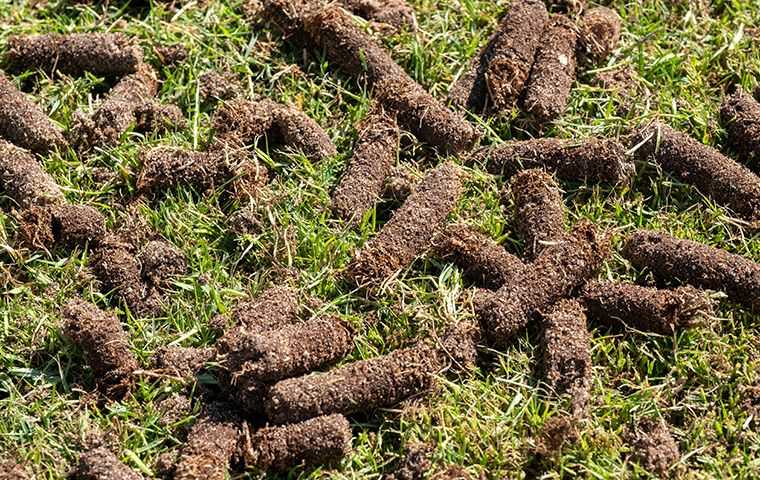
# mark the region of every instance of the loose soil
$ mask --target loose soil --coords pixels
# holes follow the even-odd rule
[[[624,325],[641,331],[669,335],[678,330],[695,325],[700,319],[713,314],[713,302],[706,293],[695,288],[687,286],[671,289],[657,289],[619,282],[590,282],[583,289],[582,298],[588,311],[589,318],[601,324],[612,326]]]
[[[175,470],[174,479],[179,480],[226,480],[229,464],[237,449],[240,433],[240,420],[231,413],[232,407],[226,404],[215,403],[208,406],[189,432],[187,440],[183,447]]]
[[[159,425],[170,428],[190,415],[193,407],[191,399],[186,395],[182,393],[175,393],[156,402],[156,408],[161,415],[158,421]],[[171,462],[172,468],[176,462],[176,454],[174,460],[175,461]]]
[[[128,334],[124,330],[115,315],[100,310],[97,306],[79,299],[74,299],[64,306],[61,313],[63,320],[63,333],[83,350],[87,362],[93,372],[98,389],[109,398],[121,398],[127,393],[132,382],[131,374],[138,368],[137,360],[130,350]]]
[[[171,104],[162,104],[154,100],[150,100],[138,106],[135,111],[135,125],[134,130],[142,134],[153,133],[163,133],[172,130],[181,130],[187,127],[187,120],[182,111],[177,105]]]
[[[189,54],[187,47],[181,44],[175,44],[171,45],[159,45],[154,47],[154,52],[163,66],[176,66],[186,61]]]
[[[360,221],[365,213],[372,208],[382,192],[386,178],[390,175],[396,162],[400,133],[394,118],[382,112],[377,112],[369,114],[359,127],[358,139],[348,166],[333,194],[331,208],[335,216],[351,223]]]
[[[49,74],[55,71],[67,75],[80,76],[87,72],[97,75],[121,77],[135,72],[143,62],[143,50],[125,35],[120,33],[77,33],[75,34],[53,34],[9,37],[7,43],[7,51],[5,59],[9,71],[16,73],[27,71],[41,70]]]
[[[294,150],[303,152],[307,158],[317,161],[336,155],[338,150],[328,135],[319,124],[297,108],[289,106],[281,106],[273,111],[273,127],[269,132],[270,137],[275,143],[290,147]]]
[[[199,371],[204,367],[206,363],[212,359],[216,353],[215,349],[211,348],[184,347],[178,346],[168,346],[159,348],[156,352],[152,360],[155,367],[167,374],[184,379],[190,379],[196,376]]]
[[[65,198],[60,188],[51,176],[47,174],[35,158],[30,152],[0,139],[0,183],[5,194],[15,201],[21,209],[28,209],[34,207],[44,207],[48,205],[59,205],[65,203]]]
[[[579,42],[581,56],[587,64],[599,64],[608,58],[611,53],[617,46],[620,39],[622,28],[622,20],[616,12],[606,7],[596,7],[586,11],[581,19]]]
[[[467,225],[458,223],[447,226],[433,246],[433,254],[445,261],[450,261],[462,269],[464,277],[476,285],[494,290],[509,282],[525,266],[521,260],[508,252],[491,238]]]
[[[730,146],[748,166],[756,172],[760,174],[760,104],[749,94],[744,91],[740,86],[734,93],[725,97],[721,106],[720,113],[721,120],[728,134],[727,139]]]
[[[29,472],[25,465],[14,460],[0,458],[0,480],[22,480],[35,479]]]
[[[444,369],[458,373],[462,373],[469,374],[476,364],[478,356],[477,345],[481,338],[480,328],[476,322],[467,320],[461,320],[448,327],[443,336],[440,340],[435,340],[433,344],[436,355],[438,355],[440,363]]]
[[[138,262],[141,264],[141,275],[145,281],[156,287],[167,287],[173,278],[183,275],[187,272],[187,262],[183,253],[171,244],[162,240],[153,240],[146,243],[142,248],[137,257]]]
[[[419,180],[407,167],[400,165],[393,169],[384,182],[381,195],[383,199],[399,202],[404,202],[415,190]]]
[[[760,226],[760,177],[754,174],[744,166],[725,156],[718,151],[664,124],[656,123],[639,131],[634,144],[646,140],[636,154],[643,159],[651,157],[665,170],[684,182],[695,186],[700,192],[716,201],[729,207],[740,216],[751,222],[757,222]]]
[[[242,336],[261,334],[287,325],[296,322],[299,308],[298,292],[289,286],[277,285],[264,290],[254,299],[238,303],[228,315],[219,315],[211,322],[225,330],[227,326],[240,325],[242,329],[238,332],[231,332],[220,340],[220,344],[227,343],[226,351],[230,351],[238,348],[234,339]]]
[[[69,250],[77,247],[81,247],[89,243],[95,245],[106,236],[105,217],[92,207],[81,205],[62,204],[43,207],[33,207],[21,213],[21,232],[25,243],[36,248],[51,248],[59,245]]]
[[[39,154],[45,154],[54,149],[63,150],[67,143],[60,128],[53,123],[38,105],[33,102],[29,97],[17,89],[13,83],[0,71],[0,137],[5,139],[23,148]]]
[[[676,238],[665,233],[643,230],[638,230],[629,236],[623,248],[623,255],[638,268],[647,268],[660,278],[676,279],[697,287],[725,292],[730,300],[743,305],[749,309],[760,311],[760,298],[757,293],[760,292],[760,265],[747,258],[696,242]]]
[[[538,169],[531,169],[520,172],[512,178],[509,189],[514,205],[515,231],[524,243],[524,256],[530,259],[536,258],[546,246],[561,241],[565,234],[565,209],[560,189],[550,174]]]
[[[406,29],[413,30],[416,28],[416,24],[414,10],[405,0],[340,0],[340,2],[345,8],[358,15],[368,20],[386,24],[391,26],[398,30]]]
[[[203,74],[199,77],[199,90],[200,98],[205,102],[209,102],[221,100],[223,101],[230,100],[243,94],[243,88],[237,76],[231,72],[224,72],[210,71]]]
[[[263,471],[276,472],[284,472],[296,466],[312,466],[329,464],[337,461],[349,454],[351,450],[352,434],[349,423],[343,415],[328,415],[289,425],[263,428],[253,434],[251,441],[251,446],[246,455],[246,463]]]
[[[540,40],[540,44],[529,77],[522,102],[523,109],[535,119],[539,124],[547,124],[560,117],[564,112],[568,103],[571,89],[576,76],[576,59],[575,55],[578,38],[575,24],[568,18],[563,16],[554,16]]]
[[[381,480],[423,480],[426,474],[433,469],[433,464],[430,458],[433,449],[431,445],[420,443],[410,445],[407,449],[406,455],[401,460],[393,473],[384,475]]]
[[[641,420],[635,428],[635,432],[631,432],[629,441],[633,450],[633,459],[645,469],[661,478],[668,478],[668,469],[680,459],[680,453],[678,445],[670,433],[668,426],[663,419],[646,418]]]
[[[71,476],[79,480],[142,480],[144,477],[121,462],[110,450],[105,447],[98,447],[84,452],[80,455],[78,464]]]
[[[366,243],[347,267],[348,277],[357,285],[379,284],[400,269],[406,267],[420,254],[429,247],[436,233],[441,229],[446,218],[453,209],[461,193],[462,186],[459,169],[453,163],[445,163],[428,172],[418,188],[394,214],[377,235]]]

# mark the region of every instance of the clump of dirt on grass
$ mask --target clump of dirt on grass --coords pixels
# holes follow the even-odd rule
[[[188,434],[188,438],[182,449],[173,478],[177,480],[224,480],[227,476],[229,464],[237,449],[240,435],[241,422],[232,412],[232,406],[225,404],[215,403],[207,406]]]
[[[634,165],[626,153],[626,149],[617,139],[603,139],[591,138],[579,141],[550,138],[540,138],[523,141],[511,141],[500,145],[481,148],[471,155],[470,162],[481,161],[485,162],[485,167],[491,174],[502,175],[508,178],[514,175],[520,170],[532,168],[541,168],[556,174],[559,179],[571,181],[586,181],[607,184],[627,183],[634,171]]]
[[[160,45],[154,47],[154,51],[162,66],[176,66],[186,61],[188,57],[188,50],[186,46],[182,44],[174,44],[170,45]]]
[[[569,14],[575,15],[581,13],[585,9],[586,5],[585,0],[546,0],[547,7],[552,11],[557,11]]]
[[[384,181],[381,196],[382,198],[399,202],[404,202],[414,191],[420,180],[405,166],[401,165],[391,170],[391,172]]]
[[[5,59],[8,70],[18,73],[31,70],[41,70],[49,74],[55,71],[68,75],[80,76],[87,72],[97,75],[118,77],[134,73],[143,62],[143,50],[131,39],[122,33],[74,33],[72,34],[53,34],[22,36],[11,36],[7,42],[7,51]]]
[[[547,246],[539,256],[509,283],[500,288],[496,293],[487,297],[484,304],[480,306],[478,316],[482,331],[487,341],[497,347],[503,347],[509,344],[516,334],[526,327],[535,314],[544,310],[583,284],[595,274],[609,253],[609,238],[604,234],[597,232],[593,225],[585,221],[576,225],[572,232],[554,245]]]
[[[29,97],[17,89],[15,85],[0,71],[0,137],[5,139],[23,148],[39,154],[45,154],[56,148],[62,149],[67,145],[61,129],[52,122],[39,106],[34,103]]]
[[[164,287],[168,286],[172,278],[187,273],[187,261],[183,253],[171,244],[162,240],[151,240],[144,245],[138,255],[137,258],[141,265],[141,276],[153,285],[157,287]]]
[[[78,465],[69,477],[81,480],[142,480],[143,476],[130,468],[119,460],[108,448],[101,446],[82,453],[79,458]]]
[[[745,167],[714,149],[664,124],[656,123],[642,129],[636,136],[635,144],[641,144],[636,154],[643,159],[652,158],[665,170],[684,182],[695,186],[700,192],[716,201],[729,207],[740,216],[748,221],[760,224],[760,177],[754,174]]]
[[[546,124],[560,117],[565,110],[569,99],[571,88],[576,76],[576,48],[578,37],[575,24],[565,16],[553,16],[548,27],[541,38],[539,47],[527,82],[522,100],[523,109],[541,124]]]
[[[158,401],[156,407],[161,416],[158,420],[159,425],[165,427],[169,427],[185,419],[192,411],[192,401],[188,396],[182,393],[175,393]],[[176,463],[176,458],[171,462],[172,466]]]
[[[536,258],[546,246],[561,241],[565,234],[565,211],[561,191],[551,175],[539,169],[531,169],[520,172],[512,178],[509,189],[514,205],[515,230],[524,243],[524,256],[530,259]]]
[[[666,422],[662,419],[644,418],[638,422],[633,431],[629,433],[629,441],[631,445],[633,459],[645,469],[661,478],[666,478],[668,474],[668,469],[680,459],[680,453],[678,445],[672,435]]]
[[[101,310],[97,306],[80,299],[74,299],[64,306],[61,312],[63,320],[63,333],[83,350],[86,360],[93,372],[98,388],[107,396],[113,398],[121,398],[129,389],[132,382],[131,374],[138,369],[137,360],[130,350],[128,336],[115,316]]]
[[[245,451],[246,464],[268,472],[284,472],[299,465],[308,467],[333,463],[348,455],[351,450],[352,435],[349,423],[343,415],[328,415],[307,420],[303,422],[284,426],[265,427],[254,433],[250,441],[250,447]]]
[[[337,149],[331,139],[318,123],[297,108],[283,105],[273,111],[273,127],[269,132],[270,138],[277,144],[289,147],[297,151],[302,151],[306,157],[316,160],[320,160],[337,154]]]
[[[187,121],[182,111],[177,105],[171,104],[162,104],[155,100],[148,101],[137,107],[135,111],[135,131],[142,133],[161,133],[175,129],[181,129],[186,127]]]
[[[386,24],[391,26],[398,30],[405,29],[413,30],[416,26],[414,10],[405,0],[340,0],[340,3],[346,8],[356,14],[366,19]]]
[[[87,243],[96,244],[106,235],[105,222],[104,216],[92,207],[83,205],[61,204],[42,207],[31,207],[21,213],[21,233],[25,243],[38,248],[51,248],[55,246],[63,246],[69,250]]]
[[[209,361],[213,358],[216,352],[214,348],[170,346],[158,348],[153,358],[153,363],[156,368],[161,370],[168,374],[184,379],[188,379],[194,377],[204,366]]]
[[[201,99],[205,102],[210,102],[216,100],[230,100],[242,94],[243,89],[237,76],[231,72],[219,72],[214,70],[202,74],[199,78],[199,87]]]
[[[334,215],[348,222],[358,222],[367,211],[371,209],[382,193],[384,182],[391,172],[396,161],[400,133],[394,118],[382,112],[376,112],[367,116],[359,127],[359,135],[349,164],[333,194],[331,207]]]
[[[0,185],[7,195],[17,203],[21,209],[28,209],[34,207],[44,207],[48,205],[59,205],[65,203],[63,192],[51,176],[44,171],[42,167],[31,153],[26,150],[0,139]]]
[[[356,285],[367,285],[380,283],[412,262],[414,258],[430,246],[435,234],[441,229],[446,218],[453,209],[461,192],[461,173],[453,163],[445,163],[428,172],[418,188],[394,214],[377,235],[365,244],[347,267],[347,275]]]
[[[478,113],[488,110],[496,113],[510,110],[521,93],[528,78],[541,37],[548,19],[548,14],[542,0],[517,0],[511,4],[510,8],[487,43],[473,59],[468,68],[452,86],[449,97],[454,104]]]
[[[760,298],[757,293],[760,292],[760,264],[742,256],[696,242],[676,238],[666,233],[644,230],[638,230],[629,236],[623,248],[623,256],[630,261],[638,268],[646,268],[652,271],[658,278],[676,279],[700,288],[726,292],[729,299],[751,309],[760,310]]]
[[[642,331],[668,335],[678,330],[695,325],[700,319],[713,313],[713,302],[705,292],[689,286],[680,287],[675,289],[657,289],[619,282],[595,282],[587,283],[583,290],[582,297],[591,319],[607,325],[625,325]]]
[[[752,421],[756,426],[760,426],[760,384],[741,387],[741,392],[743,400],[741,406],[747,416],[752,416]]]
[[[591,64],[598,64],[607,59],[612,52],[617,46],[620,39],[622,27],[622,21],[619,15],[614,11],[605,7],[596,7],[586,11],[581,18],[580,35],[579,35],[581,51],[581,55],[585,62]]]
[[[393,473],[382,476],[382,480],[422,480],[429,471],[433,469],[433,464],[430,458],[432,451],[432,446],[424,443],[416,443],[408,446],[406,454],[401,460]]]
[[[728,143],[744,162],[756,172],[760,173],[760,103],[738,86],[734,93],[725,97],[720,108],[720,115],[722,123],[726,127]]]
[[[287,325],[296,322],[299,308],[298,292],[291,287],[284,285],[276,285],[266,289],[253,299],[238,303],[228,315],[219,315],[211,322],[222,330],[231,325],[240,325],[243,335],[255,335],[267,332]],[[233,339],[238,337],[242,334],[230,332],[229,340],[220,339],[220,342],[231,342],[228,348],[235,349]]]
[[[562,452],[563,447],[567,444],[577,442],[579,437],[578,426],[578,418],[570,415],[561,414],[548,418],[542,428],[534,452],[539,463],[552,457],[555,457]]]
[[[473,478],[464,468],[457,466],[450,466],[442,471],[437,473],[430,477],[433,480],[473,480]],[[483,474],[480,478],[480,480],[485,480],[486,477]]]
[[[25,465],[14,460],[0,458],[0,480],[21,480],[34,479],[35,477],[31,475]]]
[[[447,226],[433,246],[433,253],[443,261],[450,261],[463,270],[463,276],[476,285],[495,290],[507,283],[524,267],[523,261],[507,252],[505,248],[486,235],[465,224],[457,223]]]

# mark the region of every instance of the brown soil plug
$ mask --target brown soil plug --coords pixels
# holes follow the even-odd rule
[[[8,39],[7,44],[6,62],[10,71],[17,72],[32,70],[40,70],[50,73],[54,71],[73,76],[79,76],[87,72],[97,75],[118,77],[136,72],[143,59],[142,49],[123,33],[76,33],[74,34],[51,34],[32,36],[13,36]]]
[[[541,124],[546,124],[560,117],[564,112],[568,103],[572,86],[576,76],[576,56],[577,34],[575,24],[565,16],[554,16],[549,26],[542,36],[529,79],[525,87],[525,93],[522,101],[523,109]]]
[[[368,116],[359,127],[359,136],[350,162],[333,195],[331,209],[336,216],[348,222],[359,222],[365,213],[372,208],[382,192],[385,180],[390,174],[396,161],[400,133],[395,119],[383,113],[379,112]]]
[[[552,176],[541,170],[531,169],[520,172],[513,177],[510,184],[510,191],[513,201],[515,210],[514,214],[517,232],[524,243],[524,255],[531,259],[536,258],[546,246],[562,240],[565,234],[565,211],[561,191]]]
[[[105,217],[91,206],[66,204],[41,207],[32,207],[22,212],[21,217],[22,221],[21,230],[25,242],[37,248],[51,248],[55,246],[63,246],[69,250],[87,243],[96,244],[106,235]]]
[[[5,139],[23,148],[39,154],[45,154],[55,148],[62,149],[67,145],[61,129],[52,122],[39,106],[34,103],[29,97],[16,88],[16,86],[0,71],[0,137]]]
[[[350,425],[343,415],[330,415],[311,419],[302,422],[284,426],[262,428],[253,435],[246,453],[246,464],[264,471],[275,472],[284,472],[296,466],[312,466],[332,463],[342,458],[350,452],[352,436]]]
[[[183,253],[171,244],[162,240],[151,240],[144,245],[138,254],[137,258],[141,265],[141,276],[148,282],[157,287],[164,287],[168,286],[174,277],[187,273],[187,261]]]
[[[80,480],[142,480],[143,476],[139,474],[124,464],[106,447],[98,447],[88,450],[80,455],[78,464],[74,471],[70,477]]]
[[[231,412],[233,408],[229,404],[216,403],[210,405],[193,426],[183,447],[175,470],[174,479],[179,480],[226,480],[229,464],[237,449],[240,435],[240,420]]]
[[[157,350],[153,358],[153,363],[155,367],[169,374],[185,379],[193,378],[204,366],[209,361],[213,358],[216,352],[213,348],[184,347],[178,346],[166,346]]]
[[[128,336],[117,318],[112,314],[103,311],[94,305],[79,299],[74,299],[62,308],[63,326],[63,333],[82,349],[95,377],[98,388],[108,397],[119,398],[125,395],[132,382],[131,375],[138,367],[137,361],[130,349]]]
[[[399,30],[404,29],[414,29],[416,25],[414,14],[414,9],[404,0],[340,0],[340,3],[349,10],[365,19],[387,24]]]
[[[520,94],[528,78],[541,37],[548,19],[548,14],[542,0],[516,0],[512,5],[487,43],[473,59],[469,67],[452,86],[449,97],[454,104],[477,113],[489,110],[495,113],[511,109]]]
[[[414,191],[420,180],[406,167],[401,165],[391,170],[390,175],[384,180],[381,198],[391,200],[398,202],[404,202]]]
[[[739,87],[734,93],[725,97],[720,110],[721,120],[728,133],[728,143],[745,163],[756,172],[760,174],[760,103]]]
[[[617,46],[620,39],[622,27],[622,21],[618,14],[614,11],[605,7],[597,7],[586,11],[581,19],[580,34],[580,40],[581,54],[586,63],[594,64],[598,64],[607,59],[612,52]]]
[[[637,230],[627,239],[622,254],[638,268],[649,268],[657,277],[677,279],[697,287],[725,292],[730,299],[750,309],[760,310],[760,265],[747,258],[696,242],[679,239],[665,233],[643,230]]]
[[[634,166],[626,154],[626,148],[616,139],[601,139],[591,138],[580,141],[549,138],[541,138],[523,141],[511,141],[497,146],[485,147],[475,152],[471,157],[471,161],[485,161],[487,170],[491,173],[509,178],[521,170],[531,168],[541,168],[556,174],[558,178],[568,181],[587,181],[597,183],[610,184],[627,183],[634,170]]]
[[[461,181],[459,168],[450,163],[444,163],[428,172],[418,188],[394,214],[377,235],[364,245],[347,268],[348,276],[357,285],[380,283],[402,268],[407,266],[421,253],[430,246],[435,234],[441,229],[444,221],[455,206],[461,192]]]
[[[444,261],[450,261],[463,270],[463,276],[476,285],[495,290],[507,283],[521,271],[525,266],[520,259],[506,251],[504,247],[500,245],[488,236],[467,225],[458,223],[447,226],[440,238],[433,246],[433,253]]]
[[[65,199],[60,188],[51,176],[45,172],[35,157],[29,152],[12,144],[0,139],[0,185],[7,195],[17,203],[21,209],[28,209],[34,207],[44,207],[48,205],[59,205],[65,203]]]
[[[669,335],[678,330],[692,326],[703,316],[713,314],[713,302],[706,293],[692,287],[686,286],[674,289],[656,289],[619,282],[590,282],[583,289],[582,297],[591,319],[607,325],[625,325],[641,331]]]
[[[633,452],[632,456],[643,468],[661,478],[667,478],[669,468],[680,459],[680,453],[678,445],[672,435],[666,422],[662,419],[647,418],[640,420],[634,431],[630,435],[630,441]]]
[[[266,289],[253,299],[239,303],[226,315],[219,315],[211,322],[223,328],[229,325],[240,325],[243,332],[247,334],[254,335],[276,329],[297,321],[298,307],[298,292],[289,286],[277,285]],[[235,338],[240,334],[234,334]],[[231,344],[229,348],[235,348]]]
[[[546,247],[534,262],[529,265],[509,283],[485,299],[485,303],[479,309],[478,316],[484,336],[495,347],[504,347],[527,325],[535,314],[549,307],[583,284],[596,273],[609,252],[608,240],[605,235],[599,234],[589,222],[581,222],[560,242]]]

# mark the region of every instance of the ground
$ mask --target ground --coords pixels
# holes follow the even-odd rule
[[[190,2],[176,10],[156,1],[151,9],[112,1],[108,6],[69,5],[64,1],[0,2],[0,52],[10,34],[103,30],[124,31],[138,38],[151,62],[158,64],[153,46],[181,43],[190,49],[186,62],[162,69],[161,100],[177,102],[191,120],[188,129],[162,136],[128,135],[120,146],[82,160],[72,153],[47,156],[43,162],[72,202],[96,206],[112,225],[123,219],[135,190],[140,150],[150,145],[202,146],[208,137],[211,108],[200,101],[198,77],[209,71],[233,71],[249,92],[298,105],[322,125],[337,144],[340,155],[314,164],[298,153],[260,150],[272,173],[273,202],[256,204],[262,228],[243,237],[232,234],[227,219],[240,205],[218,193],[201,195],[180,187],[157,201],[134,203],[142,218],[187,255],[190,273],[176,280],[164,299],[168,305],[165,317],[137,319],[112,297],[99,292],[87,268],[88,250],[41,252],[20,247],[16,239],[18,227],[6,198],[0,198],[0,453],[29,465],[42,478],[61,478],[74,463],[84,438],[104,434],[123,462],[148,474],[159,455],[176,446],[175,425],[159,423],[157,401],[181,386],[145,376],[131,397],[101,406],[92,392],[94,381],[80,354],[61,334],[60,307],[77,294],[119,312],[135,353],[144,366],[157,348],[169,344],[207,346],[217,338],[209,320],[293,270],[299,275],[297,286],[358,327],[357,347],[348,359],[368,358],[440,331],[447,322],[472,317],[468,289],[456,267],[420,258],[377,300],[366,300],[339,279],[354,250],[378,230],[388,213],[381,209],[354,230],[330,218],[329,200],[356,138],[355,126],[369,109],[367,92],[355,80],[333,74],[320,52],[302,52],[272,30],[251,27],[239,0]],[[760,429],[749,418],[747,390],[760,382],[760,318],[724,301],[716,316],[697,328],[671,336],[639,335],[592,326],[593,382],[589,418],[579,426],[579,439],[537,467],[535,453],[544,423],[564,407],[544,395],[533,374],[538,356],[537,335],[527,332],[508,350],[494,353],[471,377],[446,381],[432,397],[368,416],[352,418],[354,452],[336,468],[292,471],[292,478],[379,478],[416,442],[432,444],[433,472],[454,463],[487,478],[521,478],[538,469],[548,478],[646,478],[648,474],[633,460],[626,435],[638,419],[652,416],[667,419],[682,455],[670,473],[687,478],[758,478],[760,474]],[[760,12],[755,1],[615,0],[608,3],[624,21],[622,43],[602,69],[629,66],[638,85],[630,96],[594,86],[595,71],[584,71],[574,86],[567,113],[546,132],[547,137],[617,136],[656,117],[708,144],[721,147],[726,136],[717,119],[723,90],[736,83],[753,90],[760,74]],[[562,183],[571,223],[585,217],[614,231],[617,251],[624,235],[636,227],[660,229],[760,261],[760,237],[694,190],[647,164],[639,164],[632,186],[614,188]],[[444,99],[451,82],[486,39],[510,2],[413,0],[419,26],[417,33],[379,34],[395,59],[436,97]],[[515,253],[522,248],[498,203],[502,181],[477,166],[467,169],[466,190],[453,216],[483,229]],[[24,84],[56,122],[67,127],[76,108],[86,108],[106,86],[102,79],[88,76],[74,79],[30,79]],[[486,130],[485,144],[529,136],[518,121],[472,119]],[[643,279],[617,252],[606,264],[600,278]],[[440,161],[410,145],[399,159],[420,173]]]

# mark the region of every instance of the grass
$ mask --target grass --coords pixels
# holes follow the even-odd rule
[[[380,228],[381,211],[354,231],[329,218],[329,196],[350,154],[356,124],[370,107],[366,89],[353,80],[332,73],[320,52],[306,52],[284,41],[277,32],[249,26],[238,0],[196,3],[174,11],[163,4],[91,6],[1,0],[0,7],[0,52],[9,34],[103,30],[124,31],[138,38],[153,62],[152,45],[181,43],[189,47],[189,59],[177,68],[164,68],[160,99],[179,103],[191,120],[189,129],[159,138],[128,134],[121,146],[80,160],[72,152],[44,158],[45,167],[64,188],[69,201],[96,206],[113,226],[125,218],[139,168],[139,150],[152,145],[202,146],[209,136],[210,107],[198,104],[198,76],[209,70],[229,70],[240,76],[248,92],[299,105],[329,131],[342,153],[316,166],[298,153],[260,150],[274,175],[270,185],[277,202],[254,204],[265,226],[260,233],[236,238],[228,231],[227,216],[242,207],[218,193],[203,195],[184,189],[173,190],[156,202],[135,204],[142,218],[185,253],[191,267],[166,296],[166,317],[138,319],[108,295],[101,294],[87,269],[88,250],[41,252],[21,248],[14,239],[18,228],[9,199],[0,199],[0,452],[31,465],[40,478],[61,478],[74,463],[84,437],[104,433],[124,462],[148,473],[159,455],[179,445],[179,425],[160,426],[156,402],[183,386],[144,378],[131,398],[99,406],[82,355],[60,333],[59,307],[76,294],[118,311],[131,339],[132,349],[145,365],[156,348],[179,340],[182,345],[211,345],[215,339],[208,320],[280,278],[284,269],[299,273],[298,288],[327,302],[324,308],[350,319],[360,331],[351,359],[371,357],[440,331],[447,322],[472,317],[467,287],[456,268],[427,259],[418,260],[376,301],[367,301],[340,282],[340,273],[356,249]],[[683,457],[671,472],[684,478],[758,478],[760,474],[760,432],[742,407],[742,387],[760,382],[760,318],[724,302],[717,316],[701,327],[671,336],[611,332],[593,326],[594,376],[590,417],[581,425],[580,440],[562,451],[547,468],[545,478],[646,478],[649,474],[632,462],[624,431],[638,418],[658,415],[669,421]],[[718,148],[725,142],[716,114],[724,89],[736,82],[751,90],[760,74],[760,11],[753,0],[714,1],[616,0],[609,3],[625,20],[621,46],[600,70],[626,64],[635,71],[641,90],[630,99],[591,85],[593,70],[579,75],[567,112],[545,135],[559,137],[614,136],[656,117]],[[293,470],[288,478],[380,478],[412,442],[432,443],[435,471],[453,462],[487,478],[521,478],[544,422],[564,406],[546,397],[533,374],[537,353],[535,337],[528,333],[506,351],[493,353],[489,365],[461,381],[445,381],[433,397],[353,420],[354,452],[337,469]],[[760,238],[692,188],[642,163],[632,186],[608,189],[592,185],[563,184],[571,222],[586,218],[615,231],[618,246],[624,234],[638,227],[661,229],[760,261]],[[414,0],[420,31],[381,36],[393,56],[412,76],[439,98],[493,29],[509,2]],[[517,253],[521,248],[498,201],[502,180],[474,167],[454,216],[482,228]],[[55,121],[67,127],[75,110],[93,104],[108,85],[97,77],[54,79],[38,76],[21,79]],[[486,144],[530,136],[516,120],[484,122]],[[602,278],[645,279],[616,253],[601,272]],[[440,161],[410,146],[398,158],[418,174]],[[93,175],[100,171],[112,172],[115,179],[99,184]]]

